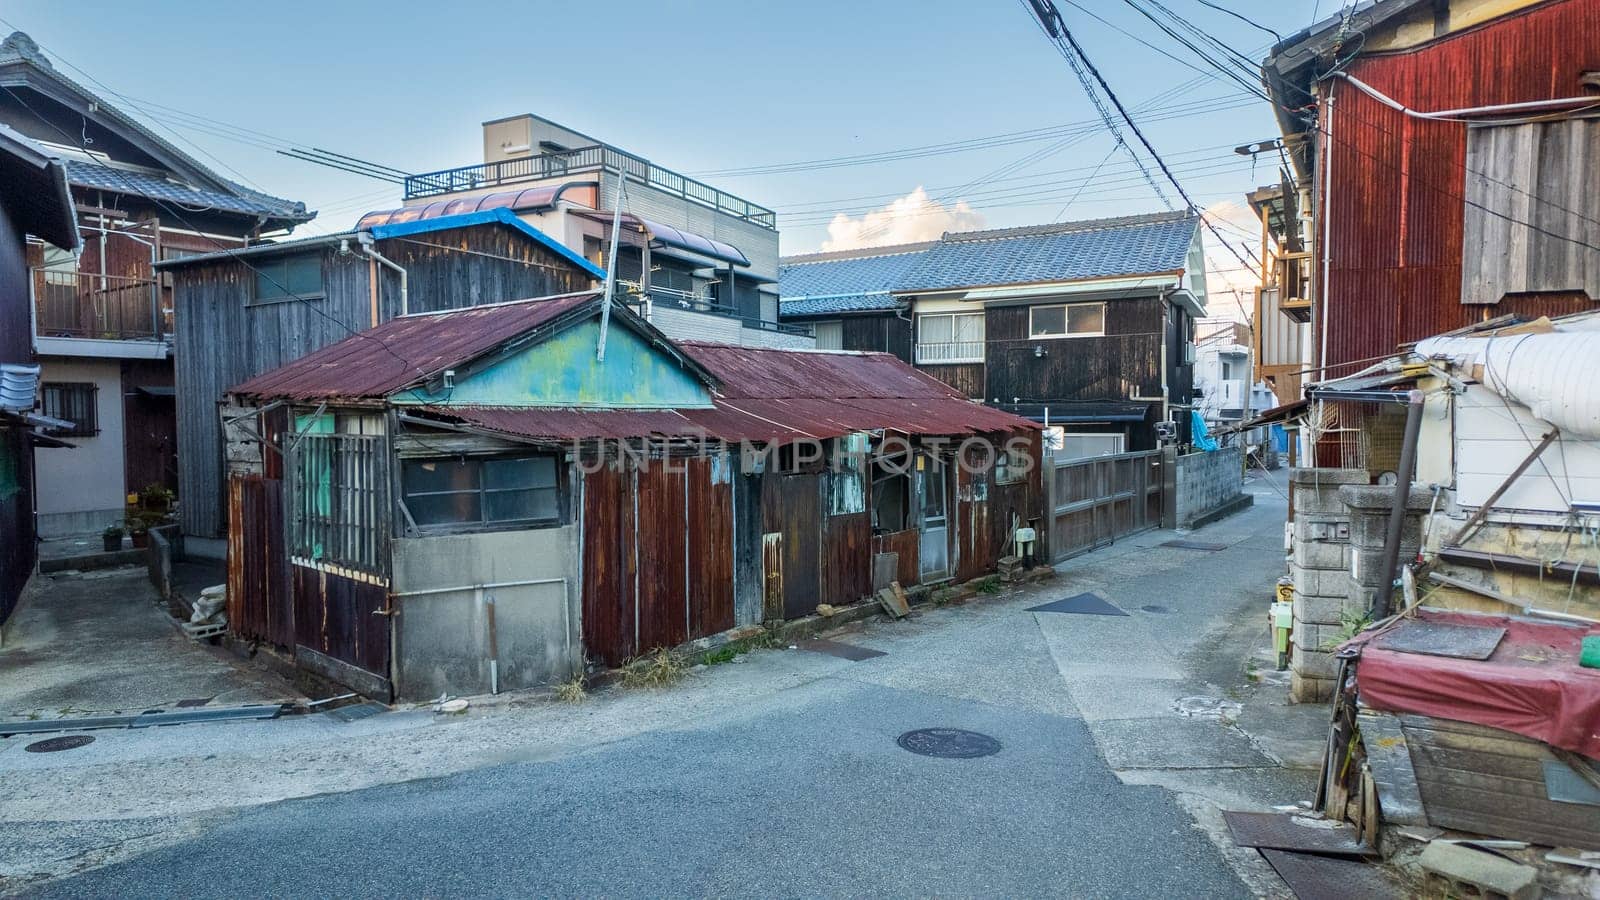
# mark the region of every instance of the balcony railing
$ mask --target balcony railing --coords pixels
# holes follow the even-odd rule
[[[956,341],[954,342],[918,342],[915,347],[915,361],[919,364],[937,364],[982,362],[984,358],[984,341]]]
[[[607,169],[626,173],[630,178],[685,199],[766,228],[776,230],[776,214],[770,210],[606,145],[585,147],[406,176],[403,194],[406,200],[459,192],[519,182],[559,178],[578,173]]]
[[[806,327],[780,323],[743,315],[734,307],[721,304],[709,298],[674,289],[653,287],[649,291],[652,308],[675,309],[703,313],[736,320],[744,327],[784,334],[810,336],[810,330]],[[628,295],[629,307],[643,315],[637,283],[621,282],[623,286],[632,292]]]
[[[160,340],[165,330],[159,310],[159,288],[154,280],[40,269],[34,269],[35,327],[37,337],[57,337],[108,340]]]

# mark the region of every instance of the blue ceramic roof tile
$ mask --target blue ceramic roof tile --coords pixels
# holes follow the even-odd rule
[[[788,257],[780,267],[781,315],[798,316],[891,309],[898,304],[890,294],[1119,277],[1185,270],[1189,251],[1200,222],[1198,215],[1177,212],[995,230],[946,234],[936,242]]]
[[[788,317],[851,312],[890,310],[899,307],[899,302],[888,292],[811,297],[795,299],[783,299],[780,306],[780,315]]]
[[[237,213],[286,217],[301,219],[309,218],[304,205],[240,187],[238,196],[191,187],[156,176],[69,159],[64,161],[68,182],[79,186],[140,196],[177,203],[190,210],[200,207],[212,208]]]
[[[787,258],[780,263],[780,295],[787,300],[811,297],[834,297],[859,296],[893,289],[933,243],[921,243],[834,253],[822,253]]]
[[[919,258],[917,264],[895,284],[895,291],[912,291],[1054,282],[1184,270],[1199,218],[1182,212],[1047,226],[949,234]]]

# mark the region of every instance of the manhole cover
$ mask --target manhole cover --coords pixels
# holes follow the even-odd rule
[[[1140,607],[1141,610],[1146,612],[1158,614],[1165,614],[1171,611],[1167,606],[1151,604],[1153,605],[1145,605]]]
[[[90,735],[68,735],[35,742],[24,747],[26,752],[41,753],[56,752],[73,749],[84,746],[93,742],[95,738]]]
[[[903,749],[921,755],[940,758],[959,759],[969,759],[992,755],[999,752],[1001,748],[1000,742],[990,736],[975,732],[948,728],[930,728],[910,731],[899,736],[896,743]]]

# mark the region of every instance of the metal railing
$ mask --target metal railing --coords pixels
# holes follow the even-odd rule
[[[734,307],[719,303],[715,300],[674,289],[652,287],[649,292],[651,308],[662,308],[703,313],[736,320],[744,327],[783,334],[811,336],[807,327],[769,321],[756,317],[745,316]],[[641,298],[636,284],[627,301],[631,308],[643,315]]]
[[[159,340],[166,331],[159,312],[160,296],[158,283],[150,279],[124,277],[35,268],[32,273],[35,302],[35,329],[37,337],[57,337],[111,340]]]
[[[984,358],[984,340],[976,341],[930,342],[918,342],[915,347],[915,362],[921,364],[982,362]]]
[[[577,173],[606,169],[626,173],[630,178],[691,201],[770,229],[776,229],[776,212],[603,144],[406,176],[403,195],[406,200],[453,193],[518,182],[558,178]]]

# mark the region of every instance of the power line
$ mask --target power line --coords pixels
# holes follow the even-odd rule
[[[1079,57],[1111,103],[1190,209],[1199,214],[1199,209],[1168,166],[1153,147],[1099,71],[1088,57],[1061,17],[1052,0],[1031,0],[1034,4],[1049,11],[1051,18],[1042,20],[1046,26],[1047,35],[1052,21],[1059,30],[1061,37]],[[1200,215],[1201,223],[1210,230],[1220,243],[1248,269],[1256,271],[1252,263],[1241,254],[1204,215]]]
[[[1251,19],[1233,10],[1229,9],[1209,0],[1196,0],[1200,5],[1219,11],[1272,36],[1278,44],[1284,40],[1278,32]]]

